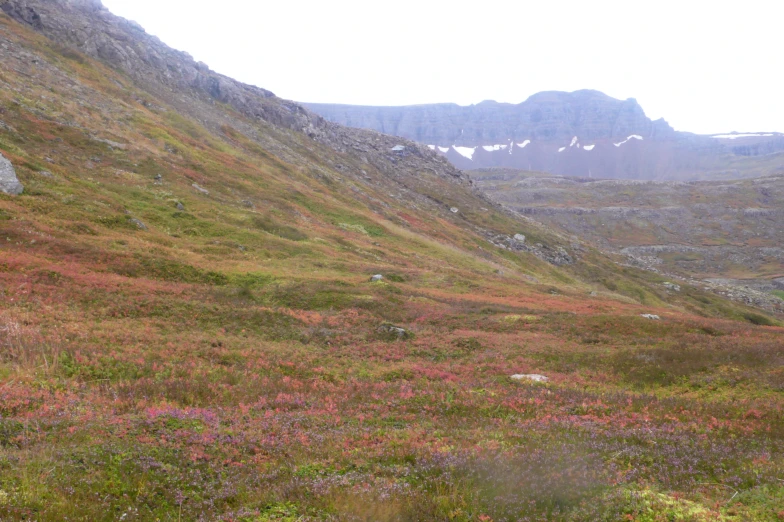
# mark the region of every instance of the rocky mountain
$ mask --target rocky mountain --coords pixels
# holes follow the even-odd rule
[[[617,100],[597,91],[584,90],[573,92],[542,92],[517,105],[487,101],[467,107],[450,104],[385,107],[315,104],[303,104],[332,122],[401,136],[427,145],[462,169],[497,167],[513,168],[584,177],[641,179],[692,179],[744,177],[771,173],[784,168],[784,135],[777,133],[738,134],[719,136],[702,136],[676,131],[664,120],[651,121],[635,99]]]

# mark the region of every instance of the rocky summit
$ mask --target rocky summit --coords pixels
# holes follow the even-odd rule
[[[303,104],[328,120],[344,125],[371,129],[408,138],[427,145],[462,169],[502,167],[574,176],[605,178],[687,180],[753,176],[775,172],[784,168],[784,135],[776,133],[758,133],[703,136],[676,131],[663,119],[652,121],[635,99],[618,100],[597,91],[583,90],[574,92],[541,92],[516,105],[486,101],[466,107],[453,104],[441,104],[389,107],[376,107],[309,103]]]

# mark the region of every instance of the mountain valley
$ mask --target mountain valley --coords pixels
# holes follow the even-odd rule
[[[92,0],[0,0],[0,512],[0,520],[452,521],[781,520],[784,495],[784,317],[774,301],[739,300],[703,283],[702,278],[775,280],[781,276],[780,177],[700,184],[598,182],[509,170],[461,171],[437,147],[472,146],[449,135],[410,139],[339,124],[268,91],[218,74]],[[675,132],[627,102],[628,121],[586,129],[580,149],[643,132],[617,149],[630,149]],[[779,155],[777,135],[724,140],[760,140],[761,156],[695,155],[714,170],[743,162],[743,176],[775,166]],[[677,251],[646,252],[650,244],[733,250]],[[639,175],[661,179],[686,175],[680,167]],[[571,127],[549,137],[571,143]],[[721,207],[699,207],[704,192]],[[613,218],[607,233],[593,221]]]

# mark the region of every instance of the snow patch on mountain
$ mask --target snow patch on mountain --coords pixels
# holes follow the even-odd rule
[[[753,137],[771,137],[775,134],[769,133],[762,134],[760,133],[746,133],[742,134],[735,134],[715,135],[710,137],[717,139],[727,139],[732,140],[740,138]]]
[[[452,147],[456,152],[470,160],[473,160],[473,156],[475,152],[477,147],[461,147],[453,145]]]
[[[619,147],[633,139],[642,140],[643,140],[643,137],[639,135],[631,135],[624,140],[618,143],[614,143],[615,147]]]

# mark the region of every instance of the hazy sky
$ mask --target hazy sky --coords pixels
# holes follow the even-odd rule
[[[281,97],[299,101],[383,105],[453,102],[466,106],[487,99],[518,104],[532,94],[544,90],[597,89],[620,99],[635,97],[652,118],[664,117],[675,129],[703,133],[739,131],[784,131],[784,30],[784,6],[773,0],[689,0],[499,1],[465,2],[430,0],[385,2],[344,0],[314,1],[282,0],[102,0],[114,13],[135,20],[172,47],[184,50],[219,72],[270,90]]]

